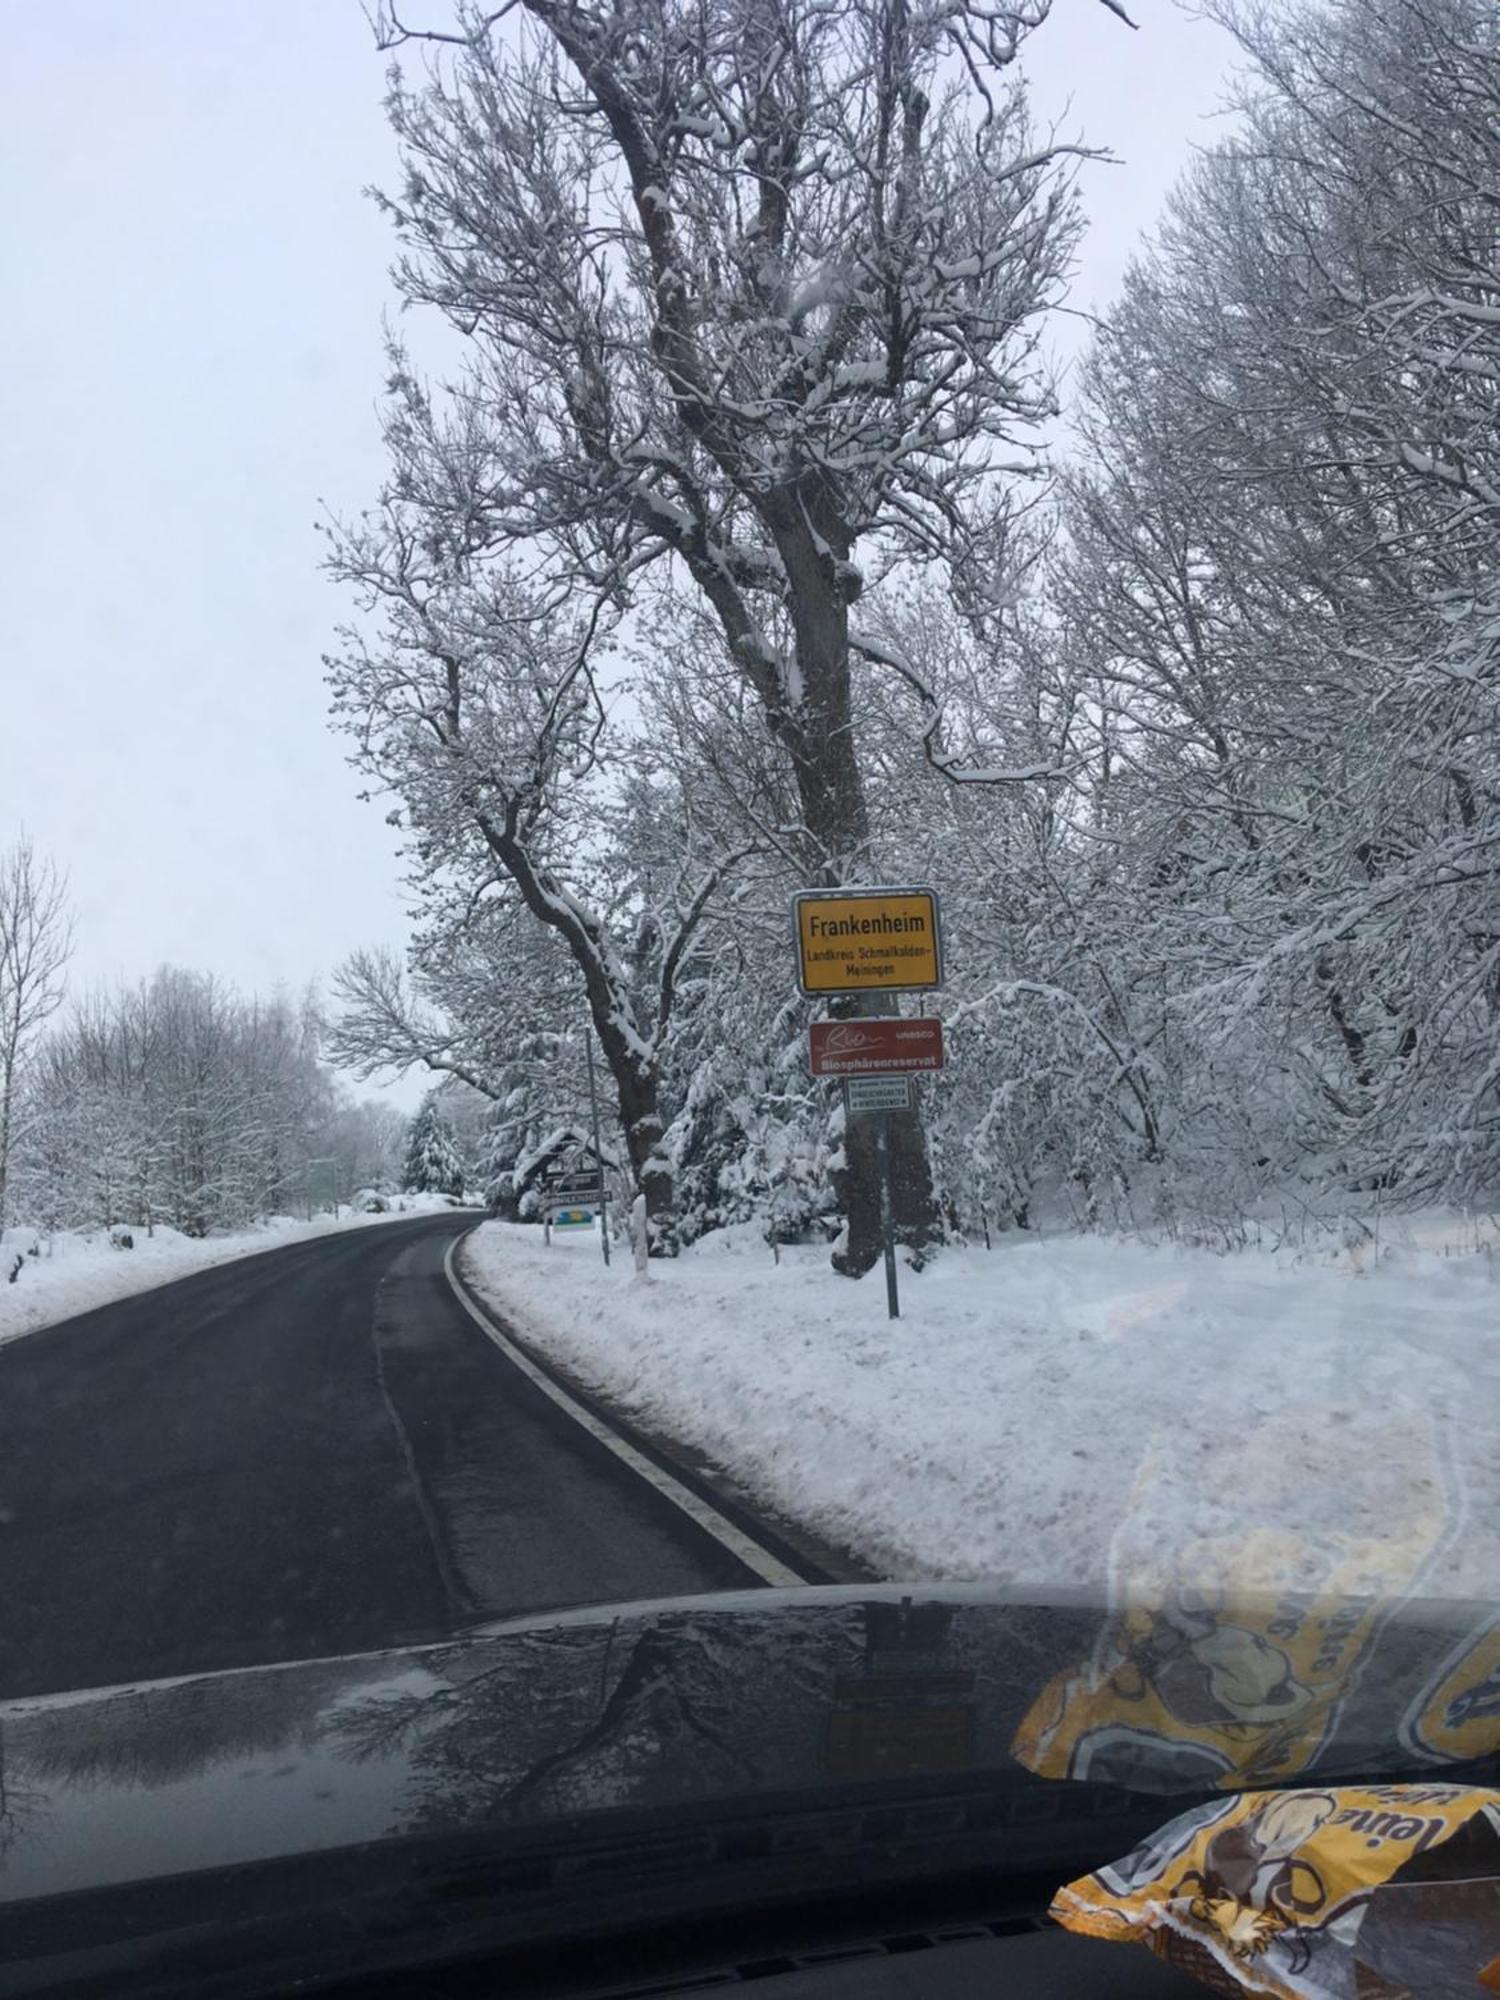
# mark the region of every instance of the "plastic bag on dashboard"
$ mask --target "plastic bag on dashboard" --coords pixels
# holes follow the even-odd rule
[[[1183,1544],[1164,1531],[1177,1497],[1159,1454],[1148,1453],[1110,1546],[1111,1608],[1093,1649],[1041,1688],[1016,1732],[1011,1751],[1022,1764],[1042,1777],[1112,1783],[1165,1794],[1219,1787],[1286,1785],[1308,1771],[1329,1748],[1388,1618],[1416,1588],[1451,1529],[1454,1502],[1444,1489],[1442,1457],[1429,1425],[1392,1425],[1382,1458],[1400,1474],[1374,1494],[1364,1529],[1330,1528],[1314,1535],[1277,1523],[1246,1525],[1268,1501],[1253,1485],[1235,1494],[1243,1516],[1231,1530]],[[1472,1754],[1486,1740],[1478,1711],[1470,1727],[1439,1729],[1430,1716],[1409,1723],[1423,1741],[1402,1746],[1427,1761]],[[1275,1459],[1278,1433],[1268,1424],[1254,1457]],[[1453,1669],[1466,1687],[1490,1654]],[[1225,1451],[1237,1478],[1241,1455]]]
[[[1274,1996],[1274,2000],[1483,2000],[1500,1943],[1500,1792],[1463,1787],[1414,1784],[1248,1794],[1182,1814],[1124,1860],[1067,1885],[1057,1895],[1051,1913],[1065,1928],[1098,1938],[1140,1942],[1222,1994]]]

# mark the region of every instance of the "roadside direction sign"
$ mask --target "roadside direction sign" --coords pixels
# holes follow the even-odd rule
[[[811,1073],[815,1076],[854,1076],[936,1071],[944,1066],[945,1057],[941,1022],[935,1018],[909,1018],[895,1017],[812,1023],[809,1028]]]
[[[910,1110],[912,1101],[909,1076],[902,1074],[879,1076],[845,1076],[844,1087],[847,1112],[852,1115]]]
[[[543,1190],[547,1196],[569,1196],[598,1195],[603,1192],[603,1174],[601,1169],[575,1168],[550,1168],[543,1170],[542,1179]]]
[[[940,917],[937,893],[926,887],[890,886],[803,892],[793,899],[800,989],[808,997],[934,990],[943,984]],[[936,1019],[907,1020],[899,1016],[813,1024],[808,1049],[813,1075],[841,1077],[847,1115],[873,1115],[888,1312],[892,1321],[899,1316],[891,1158],[891,1129],[885,1114],[912,1111],[911,1072],[940,1070],[944,1060],[941,1025]]]
[[[940,924],[937,895],[931,888],[890,887],[873,889],[801,892],[794,900],[800,987],[809,996],[871,991],[888,992],[933,990],[942,984]]]

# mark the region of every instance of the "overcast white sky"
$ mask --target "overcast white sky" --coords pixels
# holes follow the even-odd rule
[[[360,188],[391,176],[393,155],[380,107],[384,69],[356,0],[304,0],[284,9],[209,0],[76,0],[11,13],[0,80],[0,345],[0,845],[22,827],[70,873],[78,930],[75,982],[140,977],[165,960],[214,971],[247,989],[319,979],[356,944],[403,941],[403,897],[393,841],[327,729],[319,658],[344,607],[318,572],[318,501],[353,509],[374,493],[381,471],[375,414],[389,233]],[[1125,163],[1087,173],[1091,228],[1077,298],[1100,309],[1221,97],[1226,38],[1163,0],[1135,0],[1136,34],[1091,0],[1059,0],[1026,60],[1038,111],[1059,114]]]

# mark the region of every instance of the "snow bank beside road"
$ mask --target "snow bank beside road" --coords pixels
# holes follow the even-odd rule
[[[949,1251],[922,1277],[903,1272],[901,1321],[887,1322],[879,1270],[857,1286],[832,1274],[824,1250],[784,1250],[778,1267],[755,1231],[721,1231],[639,1284],[625,1258],[604,1269],[593,1234],[544,1244],[539,1230],[488,1222],[465,1244],[461,1262],[472,1283],[523,1335],[635,1417],[706,1454],[768,1506],[855,1550],[890,1575],[1095,1585],[1148,1555],[1200,1571],[1234,1537],[1240,1583],[1283,1584],[1319,1536],[1345,1560],[1445,1594],[1500,1591],[1500,1268],[1473,1228],[1409,1229],[1400,1248],[1321,1261],[1250,1250],[1226,1255],[1097,1238],[1007,1239],[994,1251]]]
[[[106,1232],[60,1231],[47,1238],[27,1226],[0,1232],[0,1344],[73,1316],[236,1258],[333,1232],[388,1223],[451,1207],[441,1196],[407,1195],[401,1212],[317,1217],[311,1221],[278,1215],[246,1230],[196,1239],[160,1223],[149,1237],[144,1228],[130,1230],[133,1248],[116,1249]],[[7,1282],[18,1253],[23,1259],[15,1283]],[[39,1255],[26,1254],[36,1244]]]

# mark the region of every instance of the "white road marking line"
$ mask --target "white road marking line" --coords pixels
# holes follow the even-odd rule
[[[453,1239],[444,1258],[445,1272],[457,1300],[502,1353],[563,1411],[770,1586],[793,1587],[804,1586],[809,1580],[789,1567],[579,1403],[517,1347],[469,1293],[456,1271],[455,1258],[461,1238]]]

